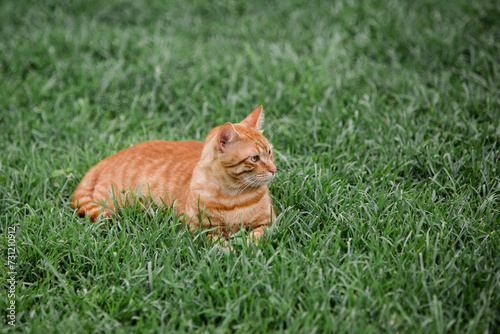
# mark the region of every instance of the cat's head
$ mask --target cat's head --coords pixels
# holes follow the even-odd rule
[[[210,141],[214,151],[214,159],[218,160],[219,164],[227,176],[231,180],[237,185],[250,188],[268,184],[274,177],[276,170],[273,154],[273,147],[267,139],[262,135],[262,128],[264,120],[264,116],[261,105],[247,117],[241,122],[236,124],[228,123],[214,129],[212,140]]]

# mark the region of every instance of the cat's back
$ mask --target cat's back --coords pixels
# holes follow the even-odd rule
[[[176,141],[154,140],[149,140],[125,149],[117,153],[138,155],[141,156],[147,156],[154,159],[164,159],[173,156],[178,156],[182,155],[185,159],[199,159],[200,158],[204,143],[200,141]]]
[[[204,143],[199,141],[173,141],[153,140],[140,143],[125,149],[118,152],[109,158],[122,158],[129,159],[134,157],[157,161],[174,159],[178,161],[199,161],[203,149]]]
[[[181,181],[188,184],[194,168],[200,159],[204,144],[203,142],[193,141],[172,141],[153,140],[134,145],[121,151],[106,159],[96,166],[99,171],[100,169],[101,176],[108,175],[109,179],[107,183],[113,181],[117,182],[121,181],[125,184],[135,184],[143,182],[148,182],[162,184],[164,180],[172,184]]]

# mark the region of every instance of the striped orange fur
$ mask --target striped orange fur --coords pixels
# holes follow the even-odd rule
[[[154,201],[170,205],[175,201],[176,214],[184,214],[184,219],[192,231],[196,230],[201,222],[204,229],[219,226],[218,233],[227,238],[230,233],[239,231],[241,226],[251,230],[251,236],[257,241],[275,216],[267,186],[277,170],[273,160],[272,146],[262,134],[263,117],[262,106],[260,106],[241,122],[236,124],[227,123],[211,130],[204,141],[169,142],[158,140],[144,142],[121,151],[103,160],[90,169],[74,192],[71,205],[80,216],[89,215],[93,221],[101,214],[109,217],[112,213],[101,205],[105,203],[111,210],[115,209],[111,196],[115,195],[115,201],[121,205],[126,205],[126,197],[130,190],[137,191],[147,196],[151,196]]]

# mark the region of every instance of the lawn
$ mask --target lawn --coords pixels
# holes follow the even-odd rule
[[[165,1],[161,0],[59,1],[6,0],[0,3],[0,195],[1,267],[0,332],[53,333],[115,332],[120,333],[188,332],[293,333],[494,333],[500,331],[500,7],[499,1],[390,1]],[[270,188],[278,219],[259,245],[236,245],[230,253],[213,244],[203,233],[190,234],[168,208],[155,207],[152,217],[134,209],[124,210],[116,219],[93,223],[77,216],[70,206],[71,194],[90,167],[116,151],[147,140],[203,140],[211,128],[227,121],[238,122],[262,103],[266,113],[265,133],[274,145],[278,173]]]

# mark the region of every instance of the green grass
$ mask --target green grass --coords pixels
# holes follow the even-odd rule
[[[497,1],[340,1],[336,2],[276,1],[104,1],[18,1],[0,2],[0,217],[2,264],[1,333],[13,330],[7,323],[7,227],[17,227],[16,331],[29,333],[52,332],[215,332],[492,333],[500,331],[500,7]],[[275,146],[278,174],[270,189],[279,218],[260,246],[238,246],[228,254],[209,242],[204,234],[190,234],[170,212],[149,216],[137,210],[125,210],[118,219],[99,224],[77,217],[69,207],[71,193],[90,167],[118,150],[149,139],[203,140],[209,129],[226,121],[237,122],[261,103],[267,112],[265,132]]]

